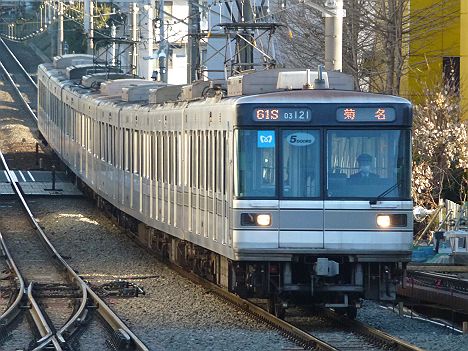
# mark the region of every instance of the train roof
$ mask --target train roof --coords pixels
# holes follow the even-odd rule
[[[277,92],[257,95],[239,97],[238,102],[240,104],[256,104],[260,103],[269,104],[288,103],[295,104],[311,103],[318,104],[338,103],[355,104],[363,103],[388,104],[411,104],[408,100],[400,97],[388,95],[362,92],[325,89],[323,90],[297,90]]]
[[[98,77],[94,81],[92,72],[79,77],[72,74],[73,70],[86,73],[92,60],[89,55],[65,55],[54,58],[54,64],[41,64],[38,70],[44,70],[47,76],[57,81],[66,89],[93,99],[104,100],[100,98],[107,95],[112,99],[104,99],[114,103],[125,102],[129,103],[137,101],[142,104],[162,104],[170,102],[184,101],[188,102],[206,100],[215,97],[218,102],[227,102],[235,105],[248,104],[275,104],[282,103],[297,104],[312,103],[317,104],[336,103],[355,104],[364,103],[387,104],[411,104],[408,100],[400,97],[354,91],[353,80],[351,76],[338,72],[328,72],[305,70],[296,70],[278,69],[248,72],[238,76],[231,77],[226,81],[198,81],[185,85],[171,85],[139,79],[123,79],[129,77],[124,75],[120,78],[116,72],[109,75],[110,80],[102,81],[103,72],[94,73]],[[90,80],[98,83],[91,87],[83,82]]]

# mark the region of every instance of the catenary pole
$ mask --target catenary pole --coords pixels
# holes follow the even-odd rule
[[[138,74],[137,68],[138,62],[138,31],[137,33],[138,27],[138,15],[139,9],[137,5],[137,3],[132,3],[132,28],[131,26],[132,40],[133,43],[132,48],[132,73],[136,75]]]
[[[167,66],[168,44],[165,37],[164,8],[164,0],[159,0],[159,10],[160,32],[160,39],[158,56],[159,56],[159,71],[161,81],[167,83],[168,81]]]
[[[189,0],[189,9],[188,28],[189,32],[188,39],[188,49],[187,82],[189,83],[197,79],[197,71],[200,67],[199,39],[200,27],[200,12],[199,7],[198,0]]]
[[[325,21],[325,70],[330,71],[342,71],[342,57],[343,19],[344,15],[343,4],[343,0],[326,0],[325,7],[331,10],[334,14],[324,13]]]
[[[58,23],[57,44],[57,55],[60,56],[63,54],[64,31],[63,14],[63,1],[59,1],[58,4]]]

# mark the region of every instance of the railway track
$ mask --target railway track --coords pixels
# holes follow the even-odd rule
[[[2,302],[7,302],[4,313],[0,317],[1,332],[0,349],[24,349],[89,350],[94,349],[107,350],[149,350],[111,310],[106,304],[77,274],[65,261],[53,246],[35,219],[28,206],[17,183],[10,176],[10,182],[17,197],[2,201],[3,210],[0,214],[0,229],[3,233],[1,238],[2,250],[6,259],[6,272],[11,283],[4,294],[9,296]],[[37,121],[35,113],[36,104],[37,86],[2,39],[1,44],[5,50],[0,50],[0,65],[8,79],[33,118]],[[2,167],[6,174],[10,175],[10,169],[0,151]],[[28,328],[32,321],[35,328]]]
[[[468,295],[468,279],[462,279],[455,275],[451,274],[436,273],[415,271],[408,273],[408,283],[410,284],[414,283],[419,285],[448,291],[452,291],[458,293]]]
[[[29,60],[28,72],[21,64],[6,42],[0,38],[0,97],[4,101],[0,115],[5,117],[0,124],[3,137],[0,143],[0,148],[13,169],[29,170],[50,168],[54,161],[52,155],[44,147],[37,138],[37,85],[29,72],[32,72],[36,61],[35,57],[17,43],[13,49],[25,59]],[[19,98],[17,105],[13,102]],[[14,125],[18,126],[13,130]],[[22,113],[25,109],[26,113]]]
[[[202,286],[208,291],[213,293],[254,317],[267,323],[306,349],[323,350],[389,350],[412,351],[422,351],[421,349],[402,340],[359,322],[341,316],[329,310],[322,310],[312,315],[310,311],[300,311],[300,316],[288,316],[283,320],[276,317],[261,307],[238,296],[226,291],[214,284],[172,263],[168,263],[169,267],[188,279]]]
[[[9,179],[18,197],[1,202],[3,209],[0,215],[0,224],[2,250],[7,260],[9,278],[15,283],[10,286],[8,301],[12,302],[5,306],[5,311],[0,317],[2,328],[3,349],[24,348],[32,344],[34,349],[53,349],[57,350],[76,349],[94,349],[97,345],[99,349],[122,350],[148,350],[145,346],[110,309],[84,282],[65,261],[51,244],[32,214],[17,184],[11,179]],[[84,328],[93,333],[92,344],[84,345],[79,341]],[[34,327],[29,333],[24,325],[27,320],[33,321]],[[2,154],[0,154],[4,170],[9,174],[9,169]],[[21,311],[26,310],[30,312],[18,322]],[[101,326],[92,328],[91,320],[98,320]],[[99,319],[92,318],[97,314]],[[15,332],[19,327],[21,332]]]
[[[19,95],[26,108],[33,118],[37,121],[37,84],[28,72],[27,72],[2,38],[0,38],[0,66],[3,76],[10,82],[17,93]]]

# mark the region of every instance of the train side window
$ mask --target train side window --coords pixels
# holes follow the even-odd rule
[[[211,182],[210,190],[214,192],[216,191],[216,185],[215,168],[216,148],[217,140],[216,135],[216,131],[210,131],[210,144],[209,142],[210,148],[210,173],[209,171],[210,177],[210,184]]]
[[[210,156],[211,152],[211,148],[209,134],[211,132],[207,131],[205,132],[204,133],[204,149],[205,155],[204,160],[205,158],[204,171],[204,178],[205,188],[208,192],[210,189],[210,185],[211,187],[210,180],[210,164],[211,158]]]
[[[155,162],[156,170],[155,168],[156,179],[158,183],[161,181],[161,157],[160,138],[160,132],[156,132],[155,135]]]
[[[155,171],[156,167],[156,159],[155,140],[155,134],[154,132],[150,132],[149,138],[149,142],[150,158],[149,177],[152,181],[156,179]]]
[[[143,177],[145,177],[146,162],[145,141],[145,132],[141,130],[138,131],[139,137],[139,152],[138,150],[139,156],[139,174]]]
[[[212,162],[212,147],[211,140],[212,142],[211,134],[212,136],[212,131],[207,131],[205,134],[205,138],[206,166],[206,171],[205,175],[206,181],[206,188],[208,191],[212,190],[212,181],[211,176]]]
[[[108,147],[108,155],[107,159],[108,163],[112,164],[113,148],[114,140],[113,127],[110,125],[108,125]]]
[[[158,132],[158,137],[157,135],[158,141],[158,180],[163,183],[163,177],[164,177],[163,173],[164,165],[163,166],[164,158],[164,150],[163,139],[164,135],[162,132]]]
[[[166,159],[165,152],[165,132],[160,132],[158,137],[160,146],[158,150],[159,154],[159,180],[164,183],[165,181],[165,171],[164,173],[165,167],[165,157]]]
[[[223,139],[223,132],[219,131],[216,132],[217,138],[217,145],[215,161],[216,168],[215,166],[216,188],[216,192],[220,193],[222,189],[222,181],[223,163],[224,159],[222,151]]]
[[[98,133],[99,137],[98,144],[99,144],[98,155],[97,155],[101,160],[105,160],[105,149],[104,145],[106,141],[105,136],[104,122],[98,122]]]
[[[146,135],[145,131],[139,131],[139,140],[140,144],[139,151],[139,173],[142,177],[146,177],[147,158],[146,147]]]
[[[173,139],[172,132],[167,132],[167,143],[168,147],[167,164],[167,180],[168,184],[172,184],[173,182],[173,174],[174,170],[173,165]]]
[[[226,174],[227,176],[227,171],[231,169],[231,167],[229,163],[229,133],[225,131],[224,133],[223,131],[223,144],[224,142],[223,151],[224,155],[223,158],[224,162],[222,163],[223,165],[223,191],[225,195],[229,193],[228,184],[230,183],[227,181]]]
[[[177,154],[178,156],[177,149],[177,136],[178,138],[177,132],[171,132],[172,141],[171,144],[172,149],[171,156],[171,166],[172,172],[171,181],[173,185],[177,185],[178,168],[177,159]]]
[[[167,134],[168,152],[167,165],[168,163],[168,183],[171,184],[173,183],[173,175],[174,171],[173,162],[173,137],[172,132],[168,132]]]
[[[88,136],[87,145],[87,149],[89,153],[92,153],[93,145],[93,132],[94,130],[93,125],[94,127],[92,119],[89,117],[87,117],[88,127]]]
[[[182,174],[183,170],[182,165],[182,134],[179,132],[175,132],[175,137],[176,135],[175,142],[175,156],[176,180],[176,185],[181,186],[182,184]]]
[[[103,153],[100,155],[102,160],[105,161],[107,161],[107,154],[108,150],[107,146],[109,134],[108,136],[107,131],[107,124],[106,124],[103,122],[101,122],[102,134],[102,140],[98,140],[97,142],[101,142],[102,144],[102,149]]]
[[[138,166],[139,168],[138,161],[138,152],[139,150],[138,133],[136,130],[132,130],[132,156],[132,172],[134,173],[138,173]]]
[[[130,172],[131,168],[131,138],[130,129],[125,128],[126,148],[126,165],[125,170]]]
[[[147,175],[146,171],[147,163],[147,159],[146,140],[146,132],[144,131],[140,131],[140,173],[142,177],[146,177]]]
[[[198,131],[194,130],[192,136],[192,141],[193,145],[192,150],[193,150],[192,155],[193,160],[192,165],[195,167],[192,167],[192,187],[198,188],[199,187],[198,182],[199,176],[198,178],[199,172],[199,144]]]
[[[149,179],[149,171],[151,156],[150,151],[148,145],[149,136],[147,132],[145,130],[143,133],[143,159],[144,157],[143,164],[144,168],[143,169],[143,173],[145,178]]]
[[[166,175],[167,169],[167,163],[166,165],[167,157],[167,133],[162,131],[161,136],[161,154],[162,158],[161,163],[162,168],[161,171],[162,179],[161,179],[163,183],[167,183],[167,173]]]
[[[199,182],[199,189],[203,189],[206,190],[205,183],[205,166],[206,162],[205,147],[205,131],[199,131],[199,151],[200,149],[199,158],[200,162],[199,167],[199,178],[198,176]]]

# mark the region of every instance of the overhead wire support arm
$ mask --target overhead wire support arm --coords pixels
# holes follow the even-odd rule
[[[282,24],[273,22],[236,22],[232,23],[221,23],[217,26],[223,27],[227,37],[227,41],[235,39],[236,41],[236,46],[235,59],[231,66],[231,72],[237,72],[236,66],[238,66],[240,70],[251,69],[255,66],[260,66],[275,67],[276,60],[267,52],[259,48],[256,44],[256,40],[260,39],[265,33],[270,33],[270,41],[271,37],[271,34],[275,32],[277,28],[283,26]],[[263,56],[264,62],[257,64],[254,63],[253,55],[254,49]],[[256,31],[263,31],[255,39],[252,33]],[[225,63],[232,61],[232,56],[230,59],[226,58]]]
[[[254,44],[249,41],[248,39],[241,35],[242,34],[237,33],[237,37],[243,40],[249,45],[256,49],[258,51],[266,58],[270,60],[274,60],[274,58],[264,51]],[[270,32],[275,30],[278,27],[284,25],[273,23],[260,23],[258,24],[263,24],[266,26],[263,28],[270,28]],[[268,31],[264,31],[263,33],[258,36],[258,38],[259,38],[264,35]]]

